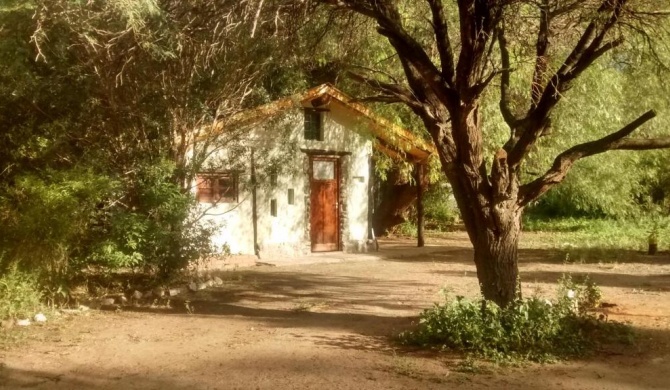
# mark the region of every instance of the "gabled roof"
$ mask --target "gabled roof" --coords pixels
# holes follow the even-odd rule
[[[302,93],[283,98],[262,106],[242,112],[232,117],[228,122],[228,126],[242,126],[254,123],[262,119],[275,116],[286,110],[303,107],[310,105],[315,107],[335,103],[341,105],[370,124],[370,130],[376,139],[375,148],[393,158],[417,162],[425,162],[435,150],[433,146],[409,131],[375,114],[367,107],[357,102],[352,98],[330,84],[321,84]],[[221,131],[220,127],[216,130]]]

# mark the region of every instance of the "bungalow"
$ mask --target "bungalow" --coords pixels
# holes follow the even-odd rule
[[[371,208],[370,203],[373,178],[373,148],[392,157],[424,165],[431,153],[430,147],[407,131],[374,114],[367,108],[327,83],[297,95],[285,98],[238,115],[226,125],[215,126],[214,132],[230,133],[243,128],[233,142],[210,153],[204,170],[196,176],[193,191],[204,213],[203,219],[218,226],[214,239],[217,245],[226,245],[233,254],[297,256],[312,252],[333,251],[354,252],[364,250],[370,233]]]

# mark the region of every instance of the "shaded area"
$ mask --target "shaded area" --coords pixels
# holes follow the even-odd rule
[[[207,388],[196,383],[182,383],[178,380],[160,375],[122,375],[111,373],[100,373],[98,367],[83,368],[74,373],[60,373],[56,374],[47,371],[25,370],[6,366],[0,366],[0,389],[23,389],[27,388],[48,389],[54,388],[67,389],[149,389],[196,390]]]

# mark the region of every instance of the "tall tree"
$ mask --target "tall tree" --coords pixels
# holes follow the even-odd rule
[[[404,73],[404,81],[359,76],[377,92],[376,98],[383,101],[405,103],[422,120],[437,149],[442,167],[451,185],[474,250],[474,259],[483,296],[501,305],[509,305],[518,293],[518,247],[521,217],[525,207],[562,181],[570,169],[579,159],[612,150],[644,150],[670,147],[670,138],[630,138],[632,133],[656,115],[654,111],[649,111],[607,136],[571,147],[556,156],[551,166],[536,177],[528,179],[521,173],[524,162],[537,148],[540,137],[551,135],[552,117],[556,108],[584,72],[610,52],[631,50],[625,39],[639,33],[651,41],[660,23],[653,23],[667,13],[656,11],[657,2],[646,0],[440,0],[407,1],[386,0],[318,0],[365,16],[376,22],[377,32],[387,39],[396,54]],[[499,110],[509,130],[505,141],[489,156],[484,155],[488,134],[482,114],[482,98],[499,83]],[[528,91],[523,94],[513,93],[512,80],[524,79]],[[532,64],[528,73],[521,70],[525,64]]]

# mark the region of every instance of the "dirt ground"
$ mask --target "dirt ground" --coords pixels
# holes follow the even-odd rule
[[[541,248],[542,235],[526,235],[520,258],[524,294],[537,292],[550,295],[561,273],[588,274],[602,287],[605,301],[618,305],[608,310],[609,320],[630,321],[639,335],[635,344],[623,349],[599,351],[595,356],[566,363],[488,369],[468,374],[457,355],[410,351],[398,347],[389,337],[411,326],[418,312],[440,299],[439,290],[446,287],[455,294],[474,295],[478,289],[468,241],[463,233],[449,233],[446,238],[429,240],[430,248],[410,251],[411,241],[389,240],[382,243],[381,259],[365,256],[332,263],[291,266],[263,266],[220,272],[224,285],[188,295],[171,303],[173,309],[129,308],[120,312],[91,311],[80,315],[65,315],[40,327],[28,328],[26,340],[0,352],[0,388],[69,389],[445,389],[670,389],[670,256],[666,253],[652,257],[637,253],[598,252],[599,261],[581,260],[567,265],[564,252]],[[186,311],[183,299],[189,299],[193,314]]]

